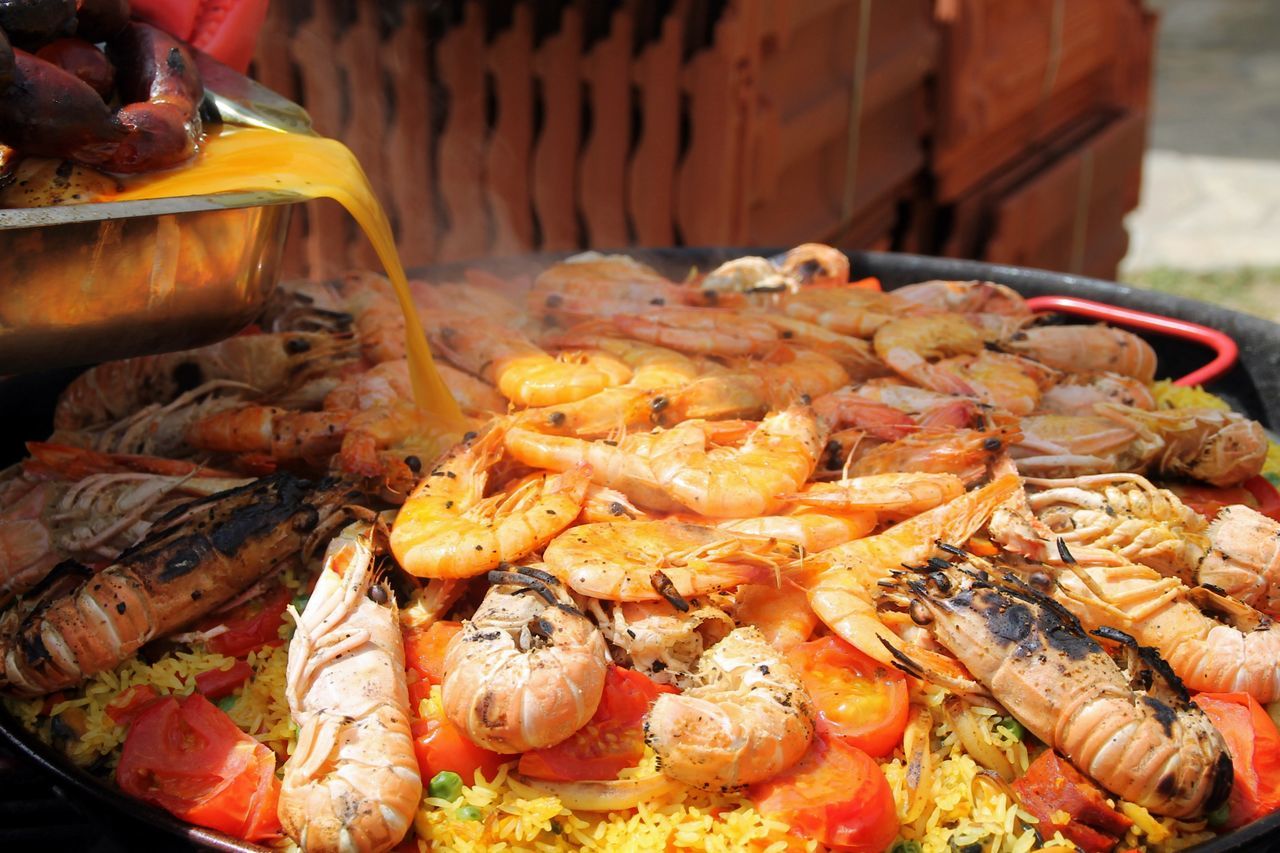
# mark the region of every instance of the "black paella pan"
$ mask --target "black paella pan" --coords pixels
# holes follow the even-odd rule
[[[263,848],[182,823],[168,814],[118,792],[26,733],[11,716],[0,708],[0,850],[77,849],[102,853],[131,850],[179,851],[199,848],[226,851],[259,851]],[[1228,334],[1240,347],[1237,364],[1211,383],[1208,389],[1230,401],[1236,409],[1280,432],[1280,325],[1198,301],[1132,288],[1101,280],[1026,268],[903,254],[866,252],[851,254],[852,278],[877,276],[887,288],[930,279],[982,279],[1006,284],[1028,296],[1074,296],[1197,323]],[[49,435],[56,396],[77,371],[8,377],[0,382],[0,466],[22,458],[24,442]],[[630,251],[632,255],[679,280],[692,267],[705,270],[743,254],[773,254],[772,250],[682,248]],[[1280,812],[1194,848],[1197,853],[1220,853],[1280,848]],[[1207,363],[1214,353],[1180,338],[1144,333],[1159,354],[1160,377],[1179,377]],[[483,264],[498,273],[538,269],[557,256],[526,257]],[[428,281],[460,272],[464,265],[449,265],[417,271]]]

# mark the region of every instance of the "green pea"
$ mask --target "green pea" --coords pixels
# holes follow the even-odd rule
[[[452,801],[461,796],[463,786],[461,778],[458,774],[451,771],[440,771],[429,781],[428,792],[430,797],[444,799]]]
[[[455,813],[455,817],[460,820],[469,821],[478,821],[482,819],[483,815],[480,809],[472,805],[466,805],[459,808]]]
[[[223,712],[229,713],[236,703],[238,697],[234,695],[228,695],[218,700],[216,704]]]
[[[922,847],[919,842],[912,840],[898,840],[891,849],[891,853],[922,853]]]
[[[298,594],[292,601],[292,606],[300,615],[304,610],[309,601],[310,596],[305,594]]]
[[[1230,814],[1230,805],[1225,802],[1222,806],[1207,815],[1206,820],[1208,826],[1216,828],[1224,826],[1228,821]]]
[[[1026,734],[1026,729],[1015,719],[1011,717],[1006,717],[997,724],[997,727],[1003,729],[1016,741],[1022,741]]]

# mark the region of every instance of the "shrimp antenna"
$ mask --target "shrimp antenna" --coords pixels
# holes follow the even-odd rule
[[[670,577],[660,570],[655,570],[650,577],[651,583],[655,590],[678,611],[684,613],[690,611],[690,604],[678,591]]]

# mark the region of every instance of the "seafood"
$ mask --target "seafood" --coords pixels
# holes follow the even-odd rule
[[[975,281],[948,281],[935,280],[903,286],[891,291],[895,299],[935,311],[959,313],[979,313],[1029,317],[1031,313],[1022,296],[1009,287],[991,282]]]
[[[864,340],[831,331],[819,325],[771,313],[757,315],[776,329],[781,340],[793,346],[811,350],[826,356],[835,362],[847,372],[850,379],[862,380],[885,375],[889,373]],[[844,382],[838,382],[835,387],[839,387]]]
[[[1280,699],[1280,633],[1273,629],[1269,619],[1245,605],[1204,588],[1190,588],[1147,567],[1133,564],[1089,565],[1071,564],[1056,573],[1057,587],[1052,595],[1088,627],[1111,626],[1132,635],[1139,643],[1156,648],[1182,680],[1193,690],[1212,692],[1247,692],[1263,704]]]
[[[1211,408],[1167,410],[1151,412],[1112,403],[1095,405],[1096,413],[1137,431],[1139,444],[1151,445],[1155,454],[1149,461],[1159,473],[1169,475],[1190,477],[1218,486],[1236,485],[1261,472],[1269,443],[1262,425],[1234,412]]]
[[[774,326],[764,318],[700,307],[658,307],[641,314],[619,314],[610,320],[619,331],[643,341],[687,353],[724,356],[747,356],[767,352],[780,338]]]
[[[528,303],[534,311],[542,309],[559,314],[584,317],[608,316],[615,313],[632,313],[656,306],[677,305],[683,303],[683,292],[680,286],[664,278],[651,268],[627,256],[585,252],[552,265],[538,275],[528,293]]]
[[[75,379],[59,397],[53,420],[56,430],[80,430],[116,422],[150,406],[163,407],[184,394],[216,380],[238,383],[253,393],[267,395],[288,409],[319,405],[329,391],[339,383],[339,373],[355,364],[356,344],[349,336],[310,332],[289,332],[239,336],[198,349],[112,361],[93,367]]]
[[[433,578],[459,578],[480,575],[506,562],[515,562],[548,542],[576,519],[584,500],[591,469],[583,465],[559,474],[535,473],[492,495],[486,495],[489,471],[502,452],[503,430],[494,429],[477,439],[459,446],[420,481],[397,515],[389,541],[400,565],[413,576]]]
[[[799,545],[807,551],[825,550],[866,535],[876,527],[876,513],[868,511],[838,511],[833,508],[825,512],[811,507],[797,506],[789,508],[779,515],[758,516],[753,518],[722,520],[716,522],[716,526],[721,529]]]
[[[691,785],[714,790],[727,790],[768,779],[795,763],[805,753],[813,736],[815,712],[800,679],[779,651],[769,645],[757,629],[749,626],[737,628],[701,656],[691,680],[692,684],[680,694],[664,694],[653,704],[645,723],[646,740],[658,755],[661,773]]]
[[[821,448],[821,431],[811,411],[802,406],[771,414],[757,425],[688,420],[669,430],[657,430],[651,434],[631,434],[615,444],[589,442],[581,439],[541,434],[515,427],[506,431],[506,448],[511,455],[525,464],[563,472],[583,464],[590,465],[592,482],[619,490],[638,503],[655,510],[672,511],[684,507],[712,517],[737,518],[760,514],[780,505],[776,495],[797,489],[810,476]],[[747,432],[747,437],[735,446],[718,444]]]
[[[577,525],[553,539],[542,554],[546,570],[579,594],[610,601],[679,601],[774,576],[785,558],[772,540],[674,520],[603,522]]]
[[[396,404],[413,399],[408,362],[404,358],[379,363],[367,371],[350,377],[331,391],[324,399],[323,405],[326,410],[347,410],[364,411],[380,406]],[[493,387],[481,380],[446,364],[438,364],[436,370],[465,413],[481,416],[503,413],[507,408],[507,402]]]
[[[0,516],[0,604],[33,588],[56,565],[66,560],[91,563],[109,560],[141,539],[154,521],[186,501],[243,485],[247,481],[208,475],[195,468],[184,474],[165,474],[125,470],[105,464],[96,455],[82,449],[44,447],[39,452],[47,460],[54,451],[67,458],[59,460],[63,466],[84,465],[96,471],[69,479],[25,478],[6,489],[5,511]]]
[[[801,586],[786,578],[780,578],[777,584],[745,584],[735,589],[732,613],[739,624],[749,624],[755,626],[772,646],[784,652],[808,639],[820,620],[809,605],[807,593]]]
[[[623,654],[614,656],[660,684],[683,684],[691,675],[704,650],[712,646],[735,628],[734,621],[721,608],[708,604],[683,611],[666,602],[625,602],[605,608],[593,599],[589,605],[605,639]]]
[[[740,446],[709,447],[711,434],[706,422],[687,421],[655,436],[648,460],[655,480],[665,492],[677,501],[702,515],[725,518],[752,516],[767,513],[779,505],[778,495],[800,488],[813,471],[823,444],[822,431],[811,409],[803,405],[767,415]]]
[[[810,286],[793,293],[782,294],[777,299],[775,307],[787,316],[821,326],[839,334],[865,339],[871,338],[881,326],[893,321],[897,313],[905,306],[896,300],[895,296],[867,288],[851,287]]]
[[[1029,507],[1050,530],[1070,547],[1087,546],[1111,549],[1126,559],[1156,569],[1160,574],[1174,576],[1191,583],[1209,548],[1209,538],[1206,534],[1207,522],[1167,490],[1157,488],[1142,476],[1131,474],[1107,474],[1064,480],[1026,480],[1037,489],[1028,498]]]
[[[1010,448],[1019,470],[1025,476],[1052,478],[1067,478],[1083,475],[1142,470],[1159,449],[1158,440],[1153,436],[1143,441],[1135,428],[1099,413],[1094,415],[1064,415],[1052,414],[1034,415],[1022,418],[1020,426],[1022,438]]]
[[[1280,615],[1280,523],[1246,506],[1235,505],[1224,508],[1208,527],[1207,535],[1212,545],[1198,566],[1197,575],[1199,583],[1220,589],[1231,597],[1272,615]]]
[[[810,484],[801,492],[781,496],[783,500],[792,501],[803,505],[841,511],[866,510],[892,517],[896,516],[907,517],[927,511],[958,497],[965,492],[963,481],[952,473],[888,473],[840,480],[832,482]]]
[[[388,586],[377,582],[373,524],[357,521],[330,541],[322,570],[303,612],[291,611],[297,626],[289,645],[286,693],[292,718],[299,729],[297,745],[285,766],[278,810],[285,832],[305,851],[355,850],[384,852],[399,843],[411,825],[423,788],[410,730],[409,699],[405,678],[404,648],[394,596]]]
[[[1092,372],[1105,371],[1131,377],[1148,384],[1153,381],[1156,365],[1156,353],[1144,340],[1131,332],[1103,325],[1044,326],[1021,330],[1002,342],[1002,347],[1011,352],[1029,357],[1052,368],[1077,372]]]
[[[651,420],[660,425],[672,425],[685,420],[760,417],[772,409],[785,408],[799,401],[828,395],[848,382],[848,375],[838,362],[817,352],[780,345],[763,358],[745,362],[731,361],[731,369],[710,373],[675,390],[650,399]]]
[[[1067,415],[1092,412],[1094,404],[1112,402],[1147,410],[1155,410],[1156,403],[1148,385],[1134,378],[1114,373],[1100,372],[1080,374],[1067,373],[1054,385],[1040,395],[1038,412]]]
[[[933,391],[964,396],[972,396],[976,393],[971,385],[953,372],[937,366],[932,361],[962,355],[977,355],[984,350],[984,336],[980,330],[959,314],[937,314],[899,319],[885,325],[876,332],[873,342],[875,354],[887,365],[904,378]]]
[[[902,575],[894,583],[925,611],[918,615],[937,639],[1031,732],[1109,790],[1158,814],[1187,817],[1212,811],[1225,802],[1232,784],[1232,763],[1224,741],[1160,658],[1116,630],[1102,633],[1132,649],[1132,673],[1122,671],[1067,611],[1011,578],[995,580],[985,566],[974,564],[943,568],[930,564],[917,580]],[[904,656],[904,668],[920,673]]]
[[[902,641],[878,619],[873,598],[878,583],[887,578],[904,563],[920,564],[939,553],[937,542],[965,542],[985,524],[992,514],[1020,485],[1016,476],[1008,475],[996,479],[990,484],[896,525],[877,535],[853,541],[806,558],[798,568],[796,580],[806,588],[810,605],[821,620],[830,630],[866,654],[888,665],[893,659],[888,649],[900,647]]]
[[[989,429],[917,432],[897,441],[875,447],[863,453],[856,454],[848,473],[856,477],[885,474],[901,471],[920,473],[953,473],[967,484],[972,484],[985,476],[988,465],[1012,442],[1020,438],[1016,426],[997,426]]]
[[[74,685],[127,659],[148,641],[171,633],[219,608],[325,532],[348,491],[335,483],[312,484],[283,473],[185,505],[156,521],[146,538],[126,551],[100,573],[39,603],[36,609],[10,608],[0,625],[0,650],[4,658],[4,686],[22,695],[39,695]]]
[[[507,755],[552,745],[569,737],[591,718],[601,700],[608,660],[604,638],[553,576],[528,568],[490,574],[491,587],[477,610],[448,645],[444,661],[443,704],[446,715],[478,745]]]

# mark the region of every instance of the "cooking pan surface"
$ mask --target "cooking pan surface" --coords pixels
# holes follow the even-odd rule
[[[207,849],[225,851],[259,851],[263,848],[188,825],[108,787],[89,773],[75,767],[25,731],[8,713],[0,709],[0,742],[19,757],[10,765],[0,754],[0,791],[5,793],[6,816],[23,812],[23,801],[47,803],[51,797],[66,807],[24,816],[17,831],[0,823],[0,848],[13,849],[47,846],[79,825],[91,851]],[[1280,429],[1280,326],[1202,302],[1083,277],[1025,268],[903,254],[866,252],[850,254],[852,278],[877,276],[887,288],[933,279],[984,279],[1008,285],[1026,295],[1071,295],[1196,322],[1228,333],[1240,346],[1240,362],[1208,388],[1272,430]],[[22,459],[24,442],[46,436],[51,432],[53,407],[59,392],[79,371],[62,371],[0,379],[0,466]],[[694,267],[705,271],[726,260],[749,254],[773,255],[777,250],[734,248],[681,248],[626,251],[678,280]],[[1223,853],[1280,847],[1280,817],[1278,813],[1193,849],[1197,853]],[[1158,335],[1144,335],[1158,351],[1161,377],[1178,377],[1206,363],[1213,353],[1198,346]],[[421,278],[440,280],[457,276],[468,266],[482,266],[499,274],[535,271],[563,255],[547,254],[472,264],[441,265],[416,271]]]

